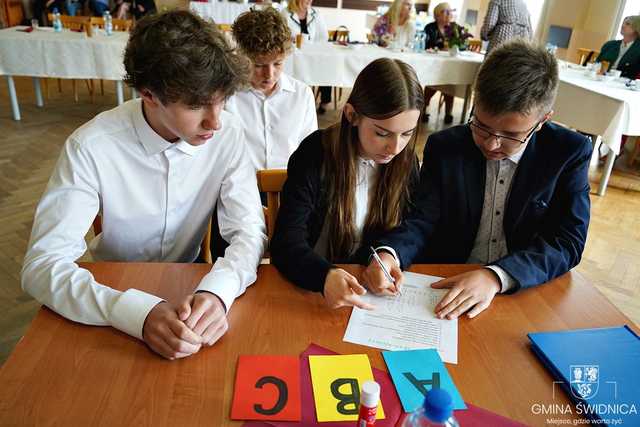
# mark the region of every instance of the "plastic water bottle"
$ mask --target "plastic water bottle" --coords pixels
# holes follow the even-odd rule
[[[103,15],[104,23],[104,27],[106,35],[108,36],[112,35],[113,31],[113,26],[112,17],[109,11],[105,11]]]
[[[53,21],[52,25],[53,25],[54,32],[61,32],[62,30],[62,24],[60,14],[57,8],[53,8]]]
[[[402,427],[460,427],[453,415],[453,402],[448,392],[442,389],[438,388],[429,391],[426,395],[423,406],[410,414],[403,422]]]

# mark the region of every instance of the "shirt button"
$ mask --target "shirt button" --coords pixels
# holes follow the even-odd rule
[[[504,180],[502,179],[500,179],[499,182],[500,184],[504,184]]]
[[[497,243],[497,239],[492,239],[492,241],[491,239],[492,243]]]
[[[496,216],[499,216],[500,215],[500,211],[496,211]]]

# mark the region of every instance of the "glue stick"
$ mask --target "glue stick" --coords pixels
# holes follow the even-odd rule
[[[370,427],[374,426],[378,404],[380,399],[380,385],[374,381],[365,381],[362,386],[360,401],[359,415],[357,423],[357,427]]]

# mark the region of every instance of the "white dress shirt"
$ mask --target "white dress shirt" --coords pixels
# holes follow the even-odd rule
[[[634,42],[636,40],[626,43],[623,41],[621,41],[620,46],[619,52],[618,56],[615,61],[611,67],[611,69],[617,69],[618,66],[622,58],[626,53]]]
[[[75,262],[87,249],[84,238],[96,214],[100,213],[103,231],[91,241],[89,246],[94,259],[108,261],[142,261],[191,262],[195,260],[214,207],[217,201],[221,235],[230,243],[223,259],[218,257],[211,271],[200,282],[196,289],[211,292],[219,296],[228,311],[233,301],[256,279],[256,269],[266,244],[265,227],[254,171],[246,154],[242,128],[230,114],[223,112],[221,116],[222,127],[205,145],[193,146],[184,141],[169,143],[150,127],[144,117],[141,100],[133,100],[101,114],[74,132],[66,141],[45,192],[37,207],[31,236],[22,271],[22,287],[40,302],[69,319],[90,325],[109,325],[140,339],[147,313],[162,299],[135,289],[121,292],[98,283],[88,270],[80,268]]]
[[[328,29],[322,17],[315,8],[310,8],[307,13],[307,20],[308,40],[311,42],[324,42],[328,41]],[[297,14],[288,10],[286,7],[281,12],[287,23],[291,31],[293,37],[301,33],[301,29],[300,20]]]
[[[356,240],[352,248],[354,251],[359,248],[362,237],[362,233],[368,213],[370,200],[373,198],[378,177],[378,166],[374,161],[359,157],[357,160],[358,166],[356,182],[354,218],[355,236]],[[328,230],[326,218],[319,237],[314,247],[314,252],[321,256],[327,258],[328,250]],[[389,249],[386,247],[382,247],[383,249]]]
[[[271,95],[266,97],[263,92],[252,88],[248,90],[236,92],[226,103],[225,109],[237,117],[243,126],[250,156],[256,170],[265,169],[285,169],[290,156],[297,148],[303,139],[318,128],[314,97],[310,88],[305,84],[283,73],[277,83],[277,87]]]
[[[512,181],[521,158],[524,153],[524,149],[519,152],[502,160],[486,160],[485,194],[481,218],[474,245],[467,263],[474,263],[489,264],[507,255],[508,249],[503,224],[504,215],[510,192]],[[488,264],[487,268],[495,272],[501,281],[501,292],[505,292],[516,286],[516,282],[505,270],[498,266]]]

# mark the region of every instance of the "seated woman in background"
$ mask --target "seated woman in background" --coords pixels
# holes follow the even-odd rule
[[[292,52],[292,43],[290,30],[280,13],[271,7],[263,10],[252,10],[239,16],[233,25],[233,36],[241,52],[251,60],[253,69],[250,88],[237,92],[227,100],[225,109],[238,117],[244,129],[249,154],[255,169],[267,169],[286,168],[289,157],[297,148],[301,141],[318,128],[313,93],[307,85],[283,73],[285,58]]]
[[[640,15],[626,17],[623,21],[620,32],[623,37],[623,40],[612,40],[608,41],[602,46],[601,51],[595,62],[606,61],[610,63],[610,69],[616,69],[621,71],[621,76],[633,79],[637,78],[640,71]]]
[[[281,11],[291,31],[293,37],[299,34],[305,35],[308,40],[312,42],[324,42],[328,41],[328,30],[324,20],[317,10],[312,7],[312,0],[290,0],[286,8]],[[323,87],[319,88],[321,96],[320,105],[318,109],[318,114],[324,114],[328,105],[331,101],[331,87]]]
[[[113,17],[119,19],[131,19],[132,15],[137,20],[149,14],[156,13],[156,6],[154,0],[116,0],[112,13]]]
[[[415,32],[415,20],[412,13],[413,9],[413,2],[410,0],[394,0],[388,11],[377,20],[372,31],[376,39],[377,44],[384,47],[391,45],[393,41],[400,47],[404,47],[414,40]]]
[[[435,21],[426,25],[424,30],[426,37],[426,49],[447,49],[447,39],[446,35],[450,26],[460,26],[452,21],[452,14],[453,10],[448,3],[444,2],[438,4],[434,9],[434,15]],[[454,98],[452,94],[454,87],[451,85],[441,85],[439,86],[426,86],[424,91],[425,103],[423,115],[423,121],[428,122],[429,118],[427,111],[430,101],[434,94],[439,90],[443,92],[445,107],[445,111],[444,124],[450,124],[453,120],[452,111]]]
[[[288,166],[288,177],[281,194],[281,204],[271,245],[272,262],[286,278],[302,288],[323,293],[328,305],[333,308],[353,305],[363,308],[371,308],[359,298],[366,291],[354,276],[339,268],[334,264],[348,261],[355,250],[398,224],[411,206],[409,198],[410,188],[417,184],[417,158],[414,151],[418,134],[419,116],[424,102],[422,89],[414,70],[402,61],[382,57],[368,64],[358,76],[343,111],[340,123],[310,134],[291,157]]]

